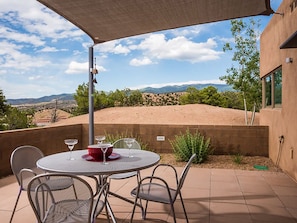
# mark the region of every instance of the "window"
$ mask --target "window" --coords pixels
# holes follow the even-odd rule
[[[282,67],[280,67],[278,68],[264,77],[264,91],[265,97],[264,107],[281,107],[282,101]]]
[[[282,71],[283,70],[279,69],[275,71],[274,76],[274,98],[275,106],[280,106],[281,108],[282,100]]]
[[[271,94],[271,75],[270,75],[266,77],[265,78],[265,108],[266,106],[270,106],[272,105]]]

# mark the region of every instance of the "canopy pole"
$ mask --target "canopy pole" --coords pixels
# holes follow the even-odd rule
[[[93,46],[92,46],[90,47],[89,48],[89,145],[95,144],[94,143],[94,92],[93,75],[93,56],[94,58],[93,51]]]

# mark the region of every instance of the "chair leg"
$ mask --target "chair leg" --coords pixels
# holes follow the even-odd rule
[[[145,208],[144,209],[143,214],[142,218],[143,217],[144,220],[146,217],[148,204],[148,200],[146,200]]]
[[[138,199],[136,195],[133,207],[131,216],[130,221],[130,223],[132,223],[134,215],[137,202],[137,198]]]
[[[176,223],[176,218],[174,206],[174,203],[170,203],[171,207],[172,215],[173,215],[174,223]]]
[[[76,199],[78,199],[78,198],[75,186],[73,185],[75,184],[72,185],[74,193]]]
[[[186,218],[186,222],[188,223],[189,222],[186,211],[185,207],[181,193],[180,195],[179,193],[181,201],[184,213]]]
[[[11,223],[14,216],[17,205],[22,191],[21,187],[20,187],[18,195],[15,203],[11,217],[9,222]]]
[[[132,214],[130,219],[130,223],[132,223],[135,211],[136,206],[139,206],[141,210],[142,214],[142,219],[145,219],[146,214],[146,210],[144,210],[142,203],[140,198],[139,197],[140,203],[139,205],[137,202],[138,198],[136,195],[132,211]]]

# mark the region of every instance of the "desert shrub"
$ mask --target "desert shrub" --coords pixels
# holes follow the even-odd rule
[[[212,153],[212,150],[210,144],[210,140],[209,138],[205,139],[204,135],[203,137],[197,130],[193,135],[188,129],[184,134],[182,132],[178,135],[176,135],[174,140],[170,140],[170,143],[172,147],[177,160],[178,161],[182,161],[187,162],[194,153],[196,153],[196,157],[193,162],[194,163],[203,163],[208,157],[208,155]]]
[[[233,158],[233,162],[237,164],[242,164],[243,162],[243,155],[242,155],[238,153],[239,154],[234,155]]]
[[[142,141],[140,137],[136,136],[133,135],[133,134],[126,131],[127,132],[117,132],[114,134],[106,133],[105,131],[106,140],[104,141],[113,143],[117,140],[123,138],[135,138],[138,142],[140,145],[142,150],[149,150],[148,145]]]

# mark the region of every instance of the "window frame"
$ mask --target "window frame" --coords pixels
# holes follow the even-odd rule
[[[281,108],[282,106],[282,66],[280,66],[278,67],[263,77],[262,78],[262,94],[263,98],[262,103],[262,108]],[[268,84],[267,78],[270,78],[270,96],[269,96],[271,104],[267,104],[267,82]],[[280,87],[280,91],[278,91],[280,94],[280,103],[276,102],[276,90],[279,86]],[[275,75],[280,75],[280,79],[275,77],[277,76]],[[276,80],[280,80],[280,83],[276,83]]]

